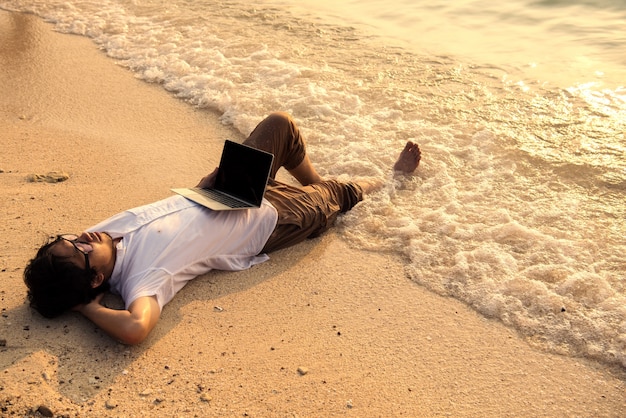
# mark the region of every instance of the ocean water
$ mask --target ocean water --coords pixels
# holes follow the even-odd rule
[[[598,0],[420,1],[344,0],[265,1],[256,6],[243,1],[133,0],[0,0],[0,8],[34,13],[53,23],[58,31],[88,36],[113,59],[147,82],[156,83],[192,105],[218,111],[224,121],[246,134],[269,112],[282,109],[293,114],[308,139],[310,155],[322,175],[344,178],[351,176],[379,176],[387,179],[387,186],[340,219],[339,233],[352,245],[368,250],[394,252],[404,257],[408,278],[435,292],[462,300],[485,316],[501,320],[541,349],[626,366],[626,87],[626,0]],[[406,140],[420,142],[424,159],[415,176],[393,177],[389,169]]]

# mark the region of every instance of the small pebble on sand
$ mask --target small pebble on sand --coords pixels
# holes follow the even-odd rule
[[[56,183],[65,181],[69,179],[69,174],[59,171],[52,171],[45,174],[38,174],[34,173],[27,176],[27,180],[30,182],[41,182]]]
[[[145,397],[150,395],[154,392],[150,389],[146,389],[139,393],[140,396]]]
[[[44,405],[40,405],[37,409],[37,412],[41,415],[45,417],[52,417],[55,415],[54,414],[50,408]]]

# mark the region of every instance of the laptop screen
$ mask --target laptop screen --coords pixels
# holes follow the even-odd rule
[[[260,206],[272,165],[273,154],[250,147],[226,139],[215,184],[215,189],[228,194],[244,201],[252,203],[257,206]]]

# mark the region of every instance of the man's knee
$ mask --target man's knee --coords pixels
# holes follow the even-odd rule
[[[265,122],[271,125],[274,129],[294,131],[295,129],[295,125],[291,115],[286,112],[282,112],[274,112],[269,115],[265,120]]]

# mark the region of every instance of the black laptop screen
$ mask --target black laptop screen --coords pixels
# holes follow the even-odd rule
[[[264,193],[273,160],[273,155],[269,153],[247,146],[226,140],[220,163],[215,185],[215,189],[256,205],[260,206]]]

